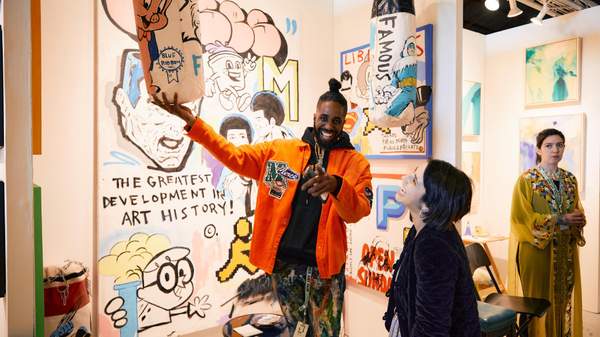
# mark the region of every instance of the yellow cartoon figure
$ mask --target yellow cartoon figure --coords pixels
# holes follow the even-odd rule
[[[251,275],[257,272],[258,268],[251,264],[249,256],[250,249],[251,229],[251,223],[247,218],[243,217],[238,219],[234,227],[234,231],[235,237],[231,244],[229,252],[229,258],[225,264],[216,274],[219,281],[223,283],[232,279],[236,272],[241,268],[245,270]]]

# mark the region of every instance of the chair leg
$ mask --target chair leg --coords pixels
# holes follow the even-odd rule
[[[516,335],[520,337],[528,337],[528,325],[531,323],[532,319],[532,315],[520,314],[519,317],[519,324],[516,331]]]
[[[509,337],[517,337],[518,326],[517,325],[516,320],[514,324],[513,324],[512,328],[509,333],[508,336]]]

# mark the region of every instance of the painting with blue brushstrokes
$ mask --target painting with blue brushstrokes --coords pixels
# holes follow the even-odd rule
[[[526,49],[526,85],[525,102],[526,108],[533,108],[547,105],[560,104],[570,104],[579,102],[580,92],[581,63],[580,58],[581,41],[579,37],[571,39],[532,47]]]

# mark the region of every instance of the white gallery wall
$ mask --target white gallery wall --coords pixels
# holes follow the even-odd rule
[[[600,264],[599,198],[600,190],[599,171],[600,135],[597,131],[600,126],[600,96],[598,92],[598,80],[600,72],[600,6],[552,19],[544,20],[542,27],[531,24],[485,36],[468,31],[464,31],[463,48],[464,61],[463,76],[465,80],[482,82],[482,135],[483,139],[482,160],[482,184],[481,211],[474,222],[487,228],[490,233],[508,235],[510,230],[509,219],[513,186],[519,174],[519,120],[523,117],[528,117],[584,113],[586,117],[586,137],[585,160],[585,194],[583,201],[588,223],[585,232],[587,244],[580,252],[584,309],[593,312],[600,312],[599,276],[598,271]],[[532,109],[525,109],[525,48],[573,37],[582,37],[581,100],[579,104]],[[506,243],[490,243],[491,248],[505,281],[508,247]]]
[[[87,266],[92,266],[93,238],[94,229],[93,225],[94,131],[94,19],[94,1],[82,1],[57,0],[41,2],[42,94],[42,155],[33,156],[33,182],[42,188],[42,216],[44,265],[62,265],[66,259],[81,261]]]
[[[3,1],[4,39],[5,113],[6,146],[5,153],[6,203],[7,231],[6,235],[7,263],[7,291],[5,299],[6,321],[0,324],[6,323],[6,335],[11,337],[32,336],[34,331],[34,277],[33,216],[32,167],[31,158],[32,146],[30,129],[32,108],[30,92],[32,84],[30,67],[31,63],[30,24],[30,1]],[[1,335],[5,332],[2,327]]]

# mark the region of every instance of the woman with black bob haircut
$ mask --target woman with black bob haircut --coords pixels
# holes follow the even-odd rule
[[[416,168],[412,174],[405,176],[396,197],[397,201],[402,202],[409,210],[413,225],[405,241],[403,250],[399,259],[394,265],[393,280],[388,294],[389,298],[388,309],[384,317],[386,328],[392,337],[443,336],[481,336],[480,330],[475,291],[464,246],[456,225],[470,210],[472,191],[471,181],[466,174],[445,161],[431,160]]]

